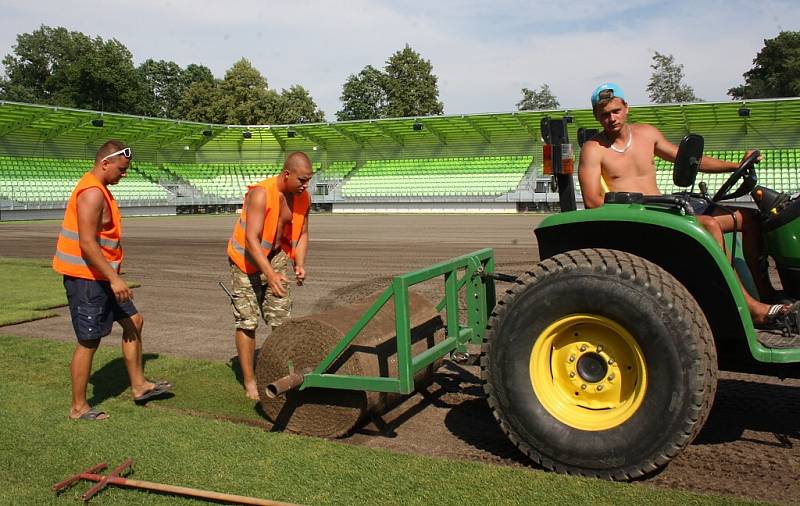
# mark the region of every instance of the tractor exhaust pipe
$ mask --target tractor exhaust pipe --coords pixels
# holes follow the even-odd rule
[[[288,391],[299,387],[304,382],[304,375],[294,372],[277,380],[267,385],[266,390],[266,394],[268,398],[273,399],[282,394]]]

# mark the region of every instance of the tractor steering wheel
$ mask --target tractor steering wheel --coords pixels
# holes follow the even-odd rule
[[[742,161],[740,165],[729,177],[723,184],[711,200],[715,202],[739,197],[749,192],[754,187],[757,180],[755,168],[755,164],[759,162],[760,151],[754,150]],[[741,178],[745,179],[741,187],[734,192],[728,193]]]

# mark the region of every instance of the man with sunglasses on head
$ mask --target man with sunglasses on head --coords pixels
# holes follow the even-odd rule
[[[304,265],[308,246],[308,217],[310,202],[307,186],[313,175],[311,163],[307,155],[302,152],[293,152],[287,155],[282,172],[247,188],[240,217],[236,221],[227,249],[232,283],[232,302],[236,328],[235,339],[245,391],[248,398],[255,400],[259,399],[254,372],[255,335],[260,315],[273,329],[290,318],[292,303],[291,291],[288,278],[289,261],[291,260],[297,285],[302,285],[306,276]]]
[[[603,127],[602,131],[583,144],[579,164],[579,180],[585,208],[595,208],[603,205],[605,191],[641,193],[647,195],[661,195],[656,182],[655,156],[670,162],[675,162],[678,148],[667,140],[657,128],[647,124],[631,124],[627,122],[628,106],[622,89],[614,83],[605,83],[595,89],[591,98],[594,116]],[[763,300],[779,303],[766,304],[754,298],[743,288],[743,294],[754,323],[759,327],[783,326],[783,322],[788,319],[797,321],[800,317],[798,304],[781,303],[780,293],[775,291],[760,265],[759,259],[762,253],[759,218],[750,210],[740,209],[735,211],[736,219],[728,213],[709,205],[705,200],[693,199],[692,203],[698,221],[725,250],[723,234],[737,228],[742,234],[746,261]],[[700,171],[709,173],[730,172],[738,168],[739,164],[704,156],[701,160]]]
[[[109,140],[98,149],[92,169],[79,180],[68,201],[53,260],[53,268],[63,276],[74,330],[78,341],[70,364],[72,399],[69,417],[74,420],[105,420],[109,415],[87,404],[86,392],[94,355],[102,337],[109,334],[116,320],[123,328],[122,349],[134,400],[138,405],[167,392],[173,387],[168,381],[151,382],[144,377],[142,358],[142,335],[143,319],[133,303],[133,294],[127,284],[120,276],[123,253],[121,241],[121,215],[115,199],[107,188],[125,177],[131,162],[132,151],[119,140]]]

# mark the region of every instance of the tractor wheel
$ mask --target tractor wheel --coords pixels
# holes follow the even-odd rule
[[[504,432],[523,453],[547,469],[565,473],[620,480],[639,478],[663,467],[696,437],[708,416],[716,390],[717,362],[712,334],[704,314],[691,294],[670,273],[639,257],[615,250],[589,249],[566,252],[539,263],[501,298],[490,318],[481,361],[482,376],[489,403]]]

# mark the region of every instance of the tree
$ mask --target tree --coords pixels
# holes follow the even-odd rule
[[[386,117],[400,117],[437,115],[443,113],[443,105],[438,99],[437,77],[432,73],[432,65],[429,60],[425,60],[407,44],[403,49],[396,52],[388,59],[385,66],[387,103],[386,112]]]
[[[735,99],[792,97],[800,95],[800,32],[794,31],[783,31],[776,38],[764,40],[764,46],[753,61],[754,67],[743,75],[745,79],[745,84],[729,89],[728,94]]]
[[[551,110],[560,108],[560,103],[550,90],[549,85],[543,84],[537,91],[526,88],[522,88],[521,92],[523,96],[522,100],[516,104],[518,110]]]
[[[341,121],[352,120],[373,119],[385,117],[388,101],[387,90],[387,75],[374,67],[368,65],[356,75],[351,74],[344,85],[340,99],[344,107],[336,113],[337,119]]]
[[[145,92],[145,98],[140,107],[140,114],[155,117],[183,119],[179,113],[178,105],[188,88],[195,82],[202,82],[213,83],[214,79],[209,68],[201,65],[191,64],[184,70],[176,63],[169,61],[148,59],[136,69]]]
[[[695,95],[692,87],[682,83],[683,77],[683,65],[676,63],[673,55],[668,55],[662,54],[656,51],[653,57],[653,62],[650,66],[653,70],[647,88],[648,94],[652,103],[671,103],[694,102],[701,101]]]
[[[341,98],[344,107],[336,113],[338,121],[349,120],[412,116],[422,116],[442,114],[443,106],[438,97],[437,77],[433,75],[431,62],[423,58],[407,45],[403,49],[396,52],[387,60],[383,71],[368,65],[356,75],[350,75],[343,86]]]
[[[136,113],[144,99],[144,89],[136,73],[130,51],[116,39],[106,41],[99,37],[91,38],[79,32],[72,32],[63,27],[51,28],[44,25],[33,32],[18,35],[13,53],[5,56],[2,61],[7,77],[0,82],[0,97],[11,100],[124,113]]]
[[[148,59],[136,69],[147,92],[147,102],[142,104],[143,114],[153,117],[169,118],[174,116],[176,106],[187,86],[184,80],[183,69],[175,63],[170,61]]]
[[[175,118],[191,121],[214,123],[223,123],[222,117],[217,105],[220,99],[220,95],[219,82],[212,80],[211,82],[205,81],[197,81],[191,84],[184,92],[176,105],[175,112]]]
[[[224,123],[231,124],[253,125],[263,123],[267,124],[271,122],[269,113],[274,100],[274,94],[269,93],[266,79],[247,59],[243,58],[238,61],[228,70],[219,86],[218,109],[217,114]]]
[[[273,111],[272,123],[284,124],[307,123],[321,122],[324,121],[324,112],[320,110],[309,93],[303,86],[297,85],[293,85],[287,90],[284,89],[278,98],[276,110]]]

